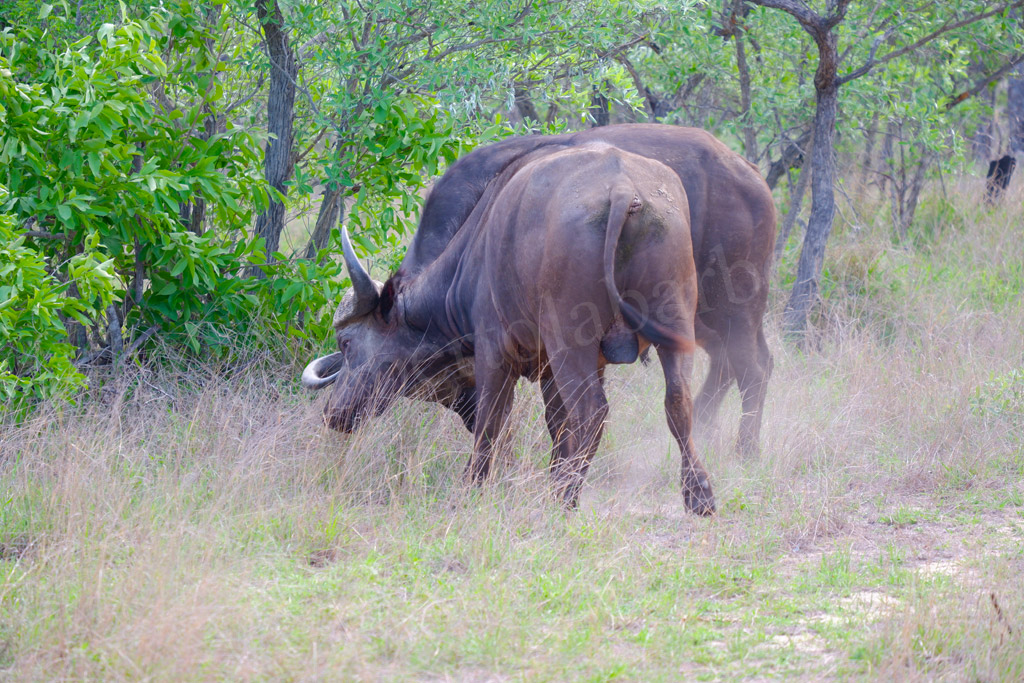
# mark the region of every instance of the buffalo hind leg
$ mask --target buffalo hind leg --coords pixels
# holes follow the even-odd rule
[[[550,471],[554,472],[558,462],[567,457],[569,445],[567,438],[568,430],[565,422],[567,418],[567,411],[560,395],[552,373],[547,369],[541,378],[540,386],[545,406],[545,420],[548,432],[552,440],[552,450],[549,465]],[[604,376],[604,366],[600,366],[598,372],[598,378],[603,388]]]
[[[553,375],[564,418],[561,429],[556,432],[558,438],[552,455],[558,457],[551,462],[551,474],[558,494],[566,507],[572,509],[577,507],[581,488],[591,461],[599,445],[608,412],[608,405],[601,382],[600,371],[595,367],[589,370],[581,359],[591,354],[575,350],[552,358]],[[596,358],[596,348],[593,353]]]
[[[760,430],[768,383],[773,367],[773,361],[760,325],[755,326],[747,324],[731,328],[726,344],[730,364],[736,377],[742,399],[742,414],[736,448],[741,455],[753,457],[760,453]]]
[[[688,510],[703,517],[715,513],[715,503],[709,477],[696,453],[692,440],[693,402],[687,381],[692,367],[692,354],[669,350],[662,347],[659,352],[666,383],[665,408],[669,427],[680,448],[682,456],[681,469],[681,486],[685,504]]]

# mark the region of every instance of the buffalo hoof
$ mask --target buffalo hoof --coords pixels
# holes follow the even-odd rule
[[[683,493],[684,503],[688,511],[697,515],[705,517],[713,515],[716,511],[716,506],[713,493],[710,484],[705,483],[703,486],[695,485],[684,487]]]

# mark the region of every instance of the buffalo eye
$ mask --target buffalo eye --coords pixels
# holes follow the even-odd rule
[[[341,341],[340,347],[340,351],[344,353],[345,352],[346,352],[350,344],[350,339],[346,339]]]

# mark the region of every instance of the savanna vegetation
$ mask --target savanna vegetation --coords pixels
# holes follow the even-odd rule
[[[95,1],[46,4],[0,0],[0,677],[15,680],[89,679],[656,680],[780,677],[1018,680],[1024,673],[1024,417],[1024,194],[1015,175],[1004,192],[985,192],[989,160],[1024,150],[1024,2],[845,0],[474,2]],[[473,443],[456,416],[437,407],[408,401],[349,437],[323,428],[320,402],[297,387],[304,360],[331,348],[331,314],[348,283],[339,262],[338,226],[344,222],[379,277],[397,265],[432,181],[463,153],[508,135],[647,121],[705,127],[760,167],[774,191],[780,221],[767,331],[775,359],[759,458],[740,458],[732,448],[740,410],[733,391],[718,426],[697,442],[718,493],[719,512],[708,520],[685,514],[678,490],[678,456],[661,415],[661,371],[636,364],[608,372],[611,420],[576,513],[566,514],[550,496],[545,470],[549,445],[537,390],[525,384],[513,416],[515,447],[486,487],[469,487],[460,475]]]

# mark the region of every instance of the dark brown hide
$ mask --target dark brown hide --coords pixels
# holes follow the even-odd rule
[[[675,174],[663,164],[601,144],[575,147],[541,157],[522,168],[506,183],[486,211],[473,252],[477,278],[461,277],[453,287],[456,307],[464,309],[472,325],[478,406],[474,455],[467,470],[475,481],[485,478],[511,406],[517,377],[540,375],[554,447],[550,469],[565,503],[574,507],[588,466],[600,440],[608,408],[602,385],[601,339],[620,313],[631,328],[640,330],[641,343],[655,343],[667,383],[665,403],[669,425],[682,451],[682,487],[688,508],[702,515],[715,511],[709,479],[694,451],[691,435],[692,402],[688,384],[692,361],[697,293],[685,191]]]
[[[307,370],[317,382],[321,365],[339,373],[325,412],[330,426],[347,431],[384,409],[398,395],[419,395],[456,404],[459,387],[476,387],[475,450],[466,473],[477,482],[487,477],[494,450],[504,443],[503,433],[517,379],[522,375],[541,382],[553,443],[551,471],[565,503],[574,507],[591,457],[597,448],[608,409],[601,382],[604,360],[600,345],[611,329],[619,336],[628,325],[640,346],[656,346],[666,379],[666,410],[669,426],[682,451],[682,484],[687,508],[699,514],[712,514],[715,504],[708,477],[694,451],[691,435],[693,405],[688,385],[692,361],[697,288],[686,194],[677,175],[663,164],[597,142],[542,155],[523,165],[490,195],[473,230],[459,230],[443,251],[415,277],[398,286],[396,277],[369,296],[375,307],[367,312],[361,301],[350,302],[354,313],[337,324],[339,353],[312,362]],[[463,367],[465,357],[472,357],[473,381],[461,378],[451,369]],[[455,389],[450,396],[438,395],[441,386]],[[353,258],[349,269],[362,270]],[[366,273],[352,272],[354,281]]]
[[[737,445],[739,452],[755,455],[759,446],[759,432],[772,360],[763,333],[762,322],[767,302],[769,269],[775,233],[775,211],[771,193],[757,169],[704,130],[656,124],[621,124],[565,135],[516,137],[475,150],[455,163],[435,186],[424,207],[419,226],[402,265],[402,280],[409,282],[436,260],[457,233],[476,230],[490,201],[516,171],[531,160],[566,148],[598,141],[664,163],[678,175],[689,198],[691,234],[698,281],[697,342],[711,355],[710,371],[696,400],[697,424],[710,425],[727,390],[735,380],[741,392],[743,413]],[[459,412],[471,429],[473,413],[462,399]]]

